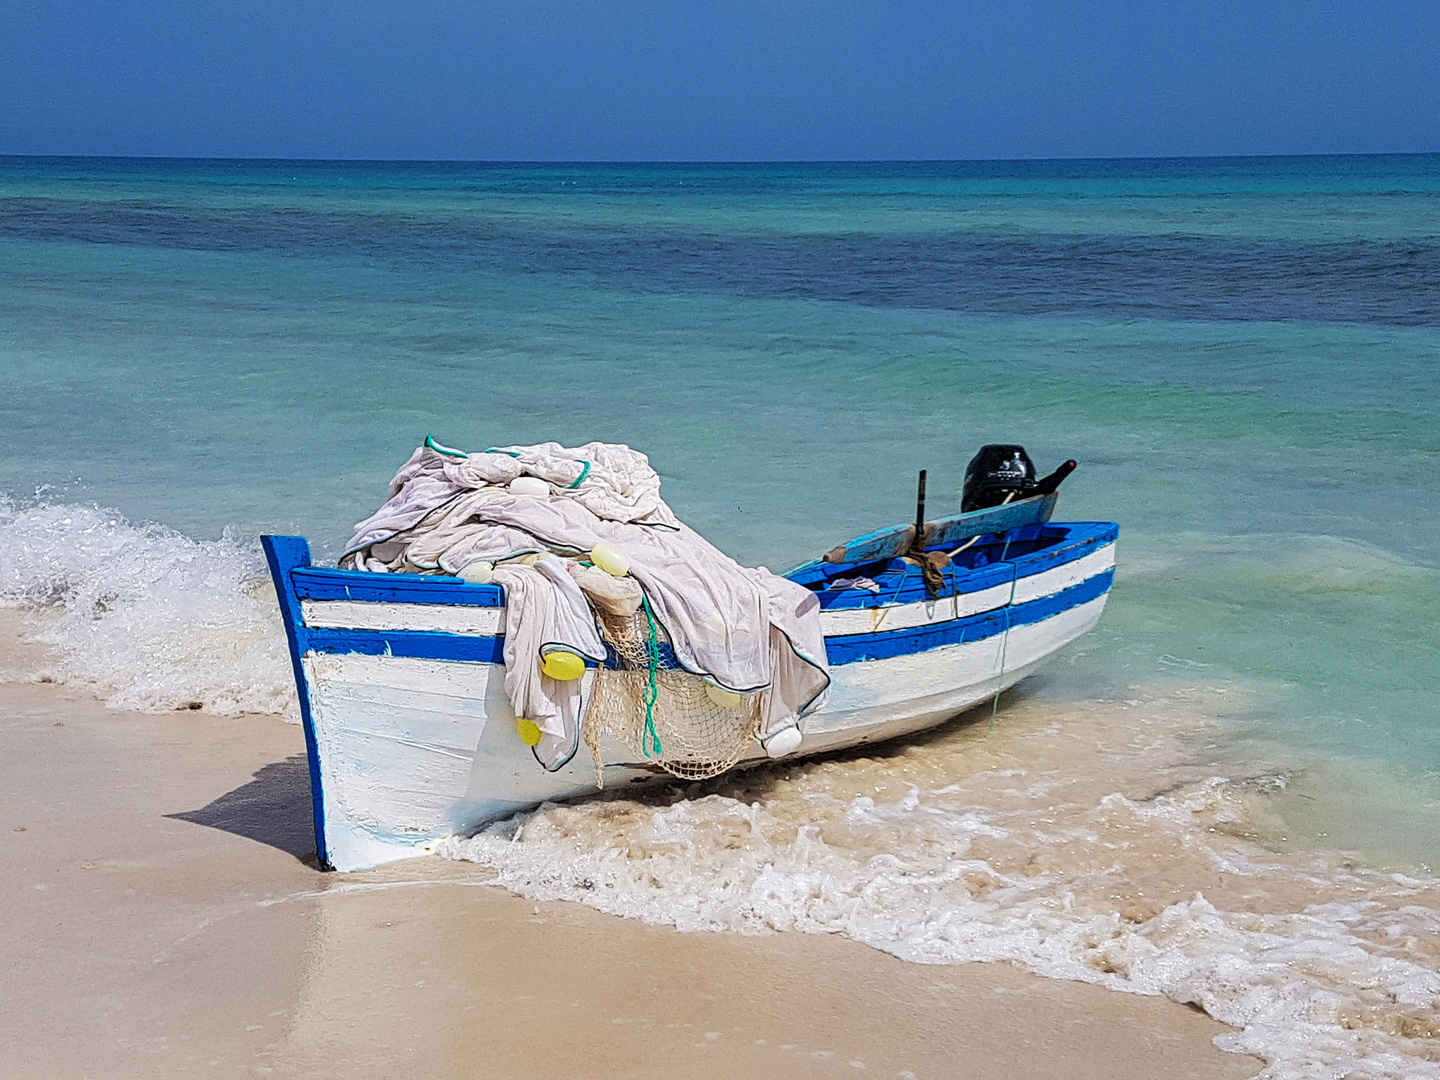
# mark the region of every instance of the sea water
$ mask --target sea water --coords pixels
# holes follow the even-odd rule
[[[0,596],[54,652],[45,669],[10,671],[88,686],[122,708],[294,712],[288,662],[255,537],[298,532],[331,560],[424,435],[464,448],[546,440],[627,442],[648,452],[679,515],[741,561],[783,569],[857,533],[910,518],[917,470],[928,469],[931,514],[957,508],[964,463],[983,442],[1023,442],[1043,471],[1076,457],[1057,516],[1122,523],[1117,581],[1101,625],[990,711],[882,751],[768,770],[637,800],[609,797],[523,816],[450,851],[489,864],[510,887],[687,927],[839,931],[920,962],[1009,959],[1045,973],[1190,1000],[1241,1028],[1232,1045],[1264,1055],[1274,1075],[1435,1075],[1440,924],[1432,875],[1440,856],[1440,156],[818,165],[509,165],[0,159]]]

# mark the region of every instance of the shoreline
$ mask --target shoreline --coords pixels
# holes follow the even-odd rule
[[[1175,1002],[1033,975],[1007,964],[916,965],[836,935],[692,933],[611,916],[568,901],[531,902],[488,882],[481,868],[432,857],[359,874],[322,874],[314,868],[301,729],[275,717],[124,713],[59,684],[0,684],[5,723],[0,768],[9,797],[3,896],[9,913],[3,948],[11,1006],[0,1023],[7,1061],[15,1077],[192,1075],[200,1067],[247,1076],[648,1076],[947,1076],[963,1071],[1017,1079],[1057,1070],[1080,1077],[1249,1077],[1262,1067],[1257,1058],[1220,1051],[1210,1040],[1233,1029]]]

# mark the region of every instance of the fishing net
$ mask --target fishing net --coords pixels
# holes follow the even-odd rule
[[[706,779],[730,769],[751,746],[759,731],[763,693],[741,695],[733,708],[715,702],[704,679],[683,670],[660,667],[658,632],[647,603],[630,617],[597,612],[604,637],[620,661],[619,669],[603,667],[597,671],[583,728],[585,740],[594,757],[598,784],[603,787],[602,735],[609,733],[643,761],[650,762],[683,779]]]

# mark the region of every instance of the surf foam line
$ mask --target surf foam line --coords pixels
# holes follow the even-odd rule
[[[499,883],[532,900],[569,899],[612,913],[691,931],[840,933],[913,962],[1009,961],[1037,973],[1195,1004],[1237,1029],[1216,1039],[1221,1048],[1264,1058],[1266,1078],[1440,1078],[1440,889],[1434,881],[1351,871],[1319,856],[1277,856],[1234,835],[1254,829],[1253,784],[1197,775],[1176,735],[1177,719],[1144,704],[1072,711],[1056,722],[1056,707],[1024,702],[1001,713],[1001,737],[986,739],[983,724],[963,725],[884,756],[777,767],[653,799],[620,797],[547,807],[439,846],[440,854],[492,867]]]
[[[259,545],[227,538],[200,542],[158,524],[132,524],[115,511],[84,504],[19,503],[0,495],[0,605],[30,614],[29,637],[52,647],[54,658],[39,671],[10,673],[11,677],[49,678],[90,690],[115,708],[157,712],[200,705],[213,714],[234,715],[246,712],[280,713],[299,719],[283,630]]]

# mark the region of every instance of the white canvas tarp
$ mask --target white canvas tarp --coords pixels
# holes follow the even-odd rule
[[[644,455],[626,446],[598,443],[568,449],[552,442],[462,457],[427,440],[394,478],[386,505],[359,526],[341,564],[370,570],[455,573],[479,559],[497,563],[494,581],[506,588],[506,687],[517,714],[533,720],[545,734],[537,753],[548,764],[572,754],[582,713],[578,683],[563,683],[539,674],[541,652],[559,646],[596,660],[604,654],[593,613],[559,558],[524,566],[513,560],[527,552],[581,557],[601,543],[621,548],[681,666],[735,693],[770,692],[761,734],[776,732],[813,707],[829,682],[817,598],[808,590],[763,568],[744,568],[679,521],[660,497],[660,482]],[[547,481],[548,495],[515,494],[507,484],[522,474]]]

